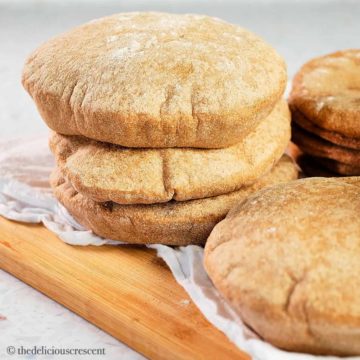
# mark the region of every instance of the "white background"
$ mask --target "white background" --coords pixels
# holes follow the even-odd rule
[[[247,28],[260,35],[277,49],[287,60],[290,79],[302,63],[313,57],[344,48],[360,47],[360,1],[284,1],[130,1],[6,1],[0,0],[0,138],[46,133],[46,129],[29,97],[22,88],[20,82],[21,69],[25,58],[33,49],[48,38],[90,19],[122,11],[151,10],[174,12],[203,13],[219,17]],[[7,320],[0,320],[0,358],[2,358],[5,345],[48,345],[85,347],[90,346],[106,347],[108,356],[98,358],[115,359],[140,358],[118,342],[54,302],[8,275],[0,271],[0,315],[6,316]]]

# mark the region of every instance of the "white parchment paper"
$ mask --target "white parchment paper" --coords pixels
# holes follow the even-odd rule
[[[69,244],[82,246],[89,245],[101,246],[106,244],[119,245],[117,242],[102,238],[85,229],[70,216],[64,207],[60,205],[52,195],[48,182],[49,175],[54,165],[54,160],[48,148],[47,137],[36,137],[9,140],[0,142],[0,215],[12,220],[33,223],[43,223],[48,229],[57,234],[60,239]],[[162,245],[151,245],[150,247],[156,249],[159,256],[166,262],[178,283],[183,287],[206,318],[242,350],[248,352],[255,360],[322,360],[341,359],[336,357],[328,357],[291,353],[280,350],[260,340],[245,326],[237,315],[220,295],[212,284],[203,267],[203,249],[198,246],[190,246],[174,248]],[[360,357],[349,357],[346,359],[359,360]]]

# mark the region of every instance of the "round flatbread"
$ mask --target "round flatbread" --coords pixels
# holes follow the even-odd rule
[[[255,127],[258,122],[266,117],[281,97],[286,85],[286,69],[283,59],[268,45],[257,36],[239,27],[211,17],[196,15],[182,15],[148,12],[118,14],[92,21],[50,40],[35,51],[26,62],[23,72],[23,84],[34,100],[43,118],[51,129],[66,135],[80,135],[97,140],[129,147],[186,147],[219,148],[236,144]]]
[[[320,128],[335,132],[352,138],[360,139],[360,49],[349,50],[341,51],[314,59],[305,64],[295,76],[293,82],[293,87],[289,99],[291,106],[299,111],[310,121]]]
[[[360,166],[360,151],[339,146],[335,145],[312,134],[304,130],[293,122],[292,127],[292,140],[303,152],[308,154],[312,156],[328,158],[335,160],[339,162],[353,166]]]
[[[309,120],[301,113],[297,109],[293,108],[291,110],[292,116],[292,120],[299,126],[305,130],[322,138],[332,143],[340,146],[349,148],[357,150],[360,150],[360,137],[359,139],[348,137],[338,133],[324,129],[319,127]]]
[[[346,178],[308,178],[270,187],[254,194],[231,210],[225,219],[214,228],[205,246],[205,267],[214,284],[240,315],[243,321],[251,327],[260,337],[278,347],[291,351],[331,355],[360,355],[360,288],[359,284],[360,268],[360,177]]]
[[[171,245],[204,244],[214,225],[225,217],[230,208],[250,194],[265,186],[292,180],[297,177],[297,169],[290,158],[284,156],[269,174],[260,179],[254,184],[231,193],[209,198],[180,202],[172,201],[160,204],[144,205],[122,205],[111,202],[101,203],[95,202],[76,191],[69,182],[65,180],[64,176],[58,168],[52,175],[51,183],[55,196],[78,222],[95,233],[105,238],[137,244],[157,243]]]
[[[144,204],[166,202],[172,199],[179,201],[214,196],[234,191],[245,185],[250,184],[269,171],[282,155],[290,139],[290,115],[286,102],[282,101],[275,108],[268,118],[264,119],[242,142],[231,147],[223,149],[199,149],[179,148],[157,149],[131,149],[94,141],[81,137],[70,137],[53,133],[50,139],[50,146],[56,157],[58,165],[62,168],[67,178],[75,189],[87,197],[99,202],[110,201],[123,204]]]

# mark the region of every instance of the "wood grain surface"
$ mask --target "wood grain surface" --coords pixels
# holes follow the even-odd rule
[[[156,256],[154,251],[141,247],[127,246],[79,247],[67,245],[61,241],[52,233],[40,225],[31,225],[12,222],[0,217],[0,268],[10,273],[76,313],[144,355],[153,359],[250,359],[247,355],[238,350],[225,336],[208,322],[193,303],[181,286],[177,284],[170,271],[162,260]]]

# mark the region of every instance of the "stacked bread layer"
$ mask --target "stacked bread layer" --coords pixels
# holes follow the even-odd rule
[[[297,171],[291,159],[283,155],[290,138],[290,115],[285,101],[280,101],[272,113],[238,144],[228,148],[220,149],[171,148],[161,149],[127,148],[78,136],[70,136],[52,133],[50,139],[50,147],[54,153],[57,165],[51,180],[55,195],[59,200],[79,222],[103,237],[134,243],[159,243],[176,245],[203,244],[217,222],[223,219],[231,208],[250,194],[264,187],[292,180],[297,178]]]
[[[219,195],[237,190],[241,187],[252,183],[264,174],[269,172],[282,156],[290,138],[290,115],[286,101],[280,101],[270,115],[239,143],[227,148],[219,149],[205,149],[183,148],[150,149],[126,148],[111,144],[100,142],[77,136],[66,136],[55,133],[51,134],[50,145],[58,164],[63,170],[66,176],[77,190],[95,201],[112,201],[124,204],[146,204],[167,202],[172,200],[183,201]]]
[[[150,204],[122,204],[111,202],[97,202],[77,191],[59,168],[53,172],[51,182],[55,195],[59,200],[79,222],[99,235],[108,238],[136,244],[155,243],[174,245],[204,244],[214,226],[223,219],[231,208],[251,194],[264,187],[289,181],[297,178],[297,171],[290,157],[284,156],[272,170],[272,171],[259,179],[254,184],[242,187],[236,191],[212,197],[183,201],[172,201],[164,203]]]
[[[294,79],[293,87],[290,99],[293,121],[292,141],[297,144],[304,154],[299,159],[300,164],[308,175],[335,176],[347,176],[360,175],[360,50],[353,49],[334,53],[313,60],[304,65]]]
[[[23,83],[35,101],[43,118],[52,130],[50,146],[55,156],[57,166],[51,180],[55,196],[79,222],[99,235],[111,239],[133,243],[160,243],[174,245],[203,244],[215,224],[223,218],[234,204],[253,192],[265,186],[291,180],[298,176],[292,161],[283,155],[290,138],[290,114],[286,102],[281,99],[286,83],[286,71],[283,61],[270,46],[254,35],[245,30],[217,19],[204,16],[151,13],[130,13],[115,15],[86,24],[48,42],[34,52],[25,65]]]

